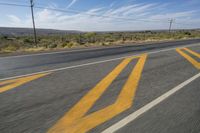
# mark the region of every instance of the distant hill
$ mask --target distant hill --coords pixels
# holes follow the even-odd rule
[[[31,28],[24,28],[8,27],[0,27],[0,35],[13,36],[17,36],[32,35],[33,33],[33,29]],[[86,32],[79,31],[73,30],[63,30],[47,29],[37,29],[37,34],[40,35],[58,35],[71,34],[86,33]],[[133,33],[142,32],[167,32],[169,31],[165,29],[161,30],[163,29],[159,30],[149,30],[143,31],[145,30],[137,31],[93,31],[100,34],[109,33],[117,33],[121,32],[126,33],[124,32],[128,33],[135,32]],[[200,31],[200,29],[177,29],[172,31],[181,31],[179,30],[189,31],[193,30]]]
[[[31,35],[33,34],[33,29],[31,28],[20,28],[4,27],[0,27],[0,35],[15,36]],[[61,30],[45,29],[37,29],[37,34],[40,35],[48,35],[63,34],[69,34],[76,33],[80,33],[80,31],[66,30]]]

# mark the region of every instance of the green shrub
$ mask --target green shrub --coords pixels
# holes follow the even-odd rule
[[[66,42],[62,44],[62,45],[60,46],[64,48],[68,46],[68,42]]]
[[[29,43],[29,44],[34,42],[30,39],[29,38],[25,38],[23,42],[25,43]]]
[[[186,32],[183,34],[190,36],[192,34],[190,32]]]
[[[57,46],[57,44],[53,44],[55,43],[48,45],[49,48],[56,48]]]
[[[68,45],[68,48],[71,48],[75,45],[73,44],[75,43],[72,42],[68,43],[67,47]]]
[[[64,48],[66,47],[70,48],[74,46],[74,43],[72,42],[66,42],[62,44],[63,49]]]
[[[106,46],[106,45],[103,41],[101,44],[102,46]]]

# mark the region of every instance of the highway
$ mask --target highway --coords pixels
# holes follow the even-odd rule
[[[195,40],[176,41],[141,45],[136,45],[120,46],[104,48],[91,48],[80,50],[65,51],[44,53],[18,55],[0,56],[0,133],[83,133],[87,132],[92,133],[110,133],[114,132],[119,133],[200,133],[200,49],[200,39]]]

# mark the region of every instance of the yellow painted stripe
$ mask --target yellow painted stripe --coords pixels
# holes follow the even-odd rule
[[[182,49],[176,49],[176,51],[186,59],[198,69],[200,69],[200,63],[198,62],[190,56],[185,53],[182,51],[180,50]]]
[[[105,108],[93,113],[83,117],[83,116],[92,106],[97,99],[99,99],[100,95],[102,95],[103,91],[111,84],[111,79],[113,81],[117,76],[132,59],[130,58],[123,61],[127,63],[120,69],[122,70],[117,70],[117,75],[114,76],[116,77],[109,76],[102,80],[104,81],[104,82],[99,82],[102,84],[103,88],[99,88],[99,90],[93,89],[86,95],[86,99],[83,98],[77,105],[60,120],[54,127],[50,129],[48,133],[82,133],[86,132],[104,122],[110,119],[129,108],[132,104],[135,93],[139,79],[140,79],[141,74],[147,55],[142,55],[144,56],[141,56],[137,64],[130,75],[121,92],[118,98],[115,103]],[[107,82],[110,82],[110,83],[105,86],[105,82]],[[93,94],[87,95],[92,92]],[[79,116],[78,118],[76,114],[80,115]],[[81,103],[83,105],[78,105]],[[84,112],[81,111],[84,110]]]
[[[43,74],[39,74],[25,77],[9,80],[8,80],[0,82],[0,85],[3,87],[0,87],[0,93],[7,91],[22,85],[33,80],[40,78],[49,74],[50,73],[45,73]]]
[[[200,58],[200,54],[193,51],[187,48],[182,48],[187,51],[193,55],[199,58]]]
[[[128,58],[124,60],[116,67],[116,68],[103,79],[91,90],[70,110],[54,127],[49,130],[49,133],[61,133],[65,130],[67,125],[71,125],[72,123],[78,119],[80,119],[84,114],[88,112],[88,111],[93,105],[100,97],[108,87],[113,81],[121,72],[130,62],[132,59],[133,58]]]

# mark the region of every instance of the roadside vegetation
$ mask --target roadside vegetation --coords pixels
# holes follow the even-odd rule
[[[42,35],[38,36],[37,40],[38,44],[39,45],[35,46],[33,38],[33,36],[0,36],[0,53],[14,52],[27,51],[36,51],[47,50],[58,49],[69,48],[84,47],[101,46],[105,46],[129,44],[133,44],[145,42],[155,42],[159,41],[178,40],[187,39],[200,38],[200,31],[198,30],[180,30],[178,31],[171,31],[173,32],[169,33],[166,31],[155,31],[133,32],[102,32],[94,33],[96,32],[78,33],[71,33],[63,35]]]

